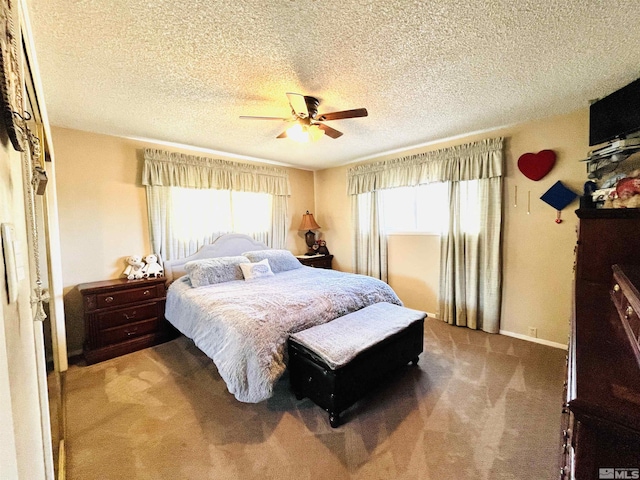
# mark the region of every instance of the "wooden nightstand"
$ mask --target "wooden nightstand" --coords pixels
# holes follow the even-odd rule
[[[329,254],[329,255],[318,256],[306,257],[297,257],[300,262],[304,265],[316,268],[332,269],[332,263],[333,255]]]
[[[175,338],[177,332],[164,318],[166,291],[164,278],[136,280],[119,279],[81,284],[78,288],[83,298],[85,332],[84,355],[87,363],[91,364],[145,348]]]

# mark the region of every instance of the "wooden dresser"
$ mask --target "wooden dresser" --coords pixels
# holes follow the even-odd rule
[[[168,340],[176,336],[175,330],[164,318],[164,313],[166,294],[164,278],[135,280],[120,279],[81,284],[78,288],[83,298],[85,334],[84,353],[85,360],[89,364],[98,362],[148,347]]]
[[[332,269],[332,263],[333,255],[329,254],[329,255],[316,256],[304,257],[297,257],[300,262],[305,265],[316,268]]]
[[[561,479],[594,480],[601,478],[639,478],[640,470],[640,364],[633,346],[632,339],[624,325],[634,314],[626,308],[640,301],[637,297],[640,280],[640,210],[591,210],[581,209],[576,212],[580,220],[577,246],[574,309],[567,362],[566,402],[563,407],[562,434]],[[613,267],[623,263],[637,266]]]

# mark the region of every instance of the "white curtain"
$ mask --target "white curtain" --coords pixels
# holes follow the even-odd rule
[[[496,138],[401,158],[357,166],[348,170],[348,192],[351,196],[355,222],[355,240],[354,251],[356,272],[386,278],[386,252],[381,212],[375,192],[385,189],[426,184],[433,182],[449,182],[449,201],[450,205],[448,229],[441,237],[440,309],[442,318],[449,323],[495,332],[499,331],[501,295],[501,227],[502,204],[503,138]],[[377,263],[385,263],[376,270]],[[477,216],[469,215],[475,209]]]
[[[500,324],[501,298],[501,252],[502,176],[471,181],[449,182],[449,201],[450,221],[447,231],[441,235],[440,270],[440,318],[449,324],[484,330],[490,333],[498,333]]]
[[[378,278],[387,282],[387,241],[381,227],[384,223],[383,212],[380,203],[380,192],[374,191],[352,196],[352,214],[356,227],[354,231],[354,241],[355,245],[353,262],[356,272]]]
[[[361,165],[348,169],[348,195],[355,195],[367,192],[397,187],[414,186],[436,182],[458,181],[497,177],[502,176],[503,167],[502,162],[502,138],[496,138],[468,144],[423,153],[380,162]]]
[[[196,241],[185,241],[176,237],[173,233],[176,220],[170,213],[173,187],[225,190],[244,192],[266,193],[272,196],[271,223],[268,232],[251,235],[273,248],[284,248],[286,244],[288,198],[290,191],[287,170],[271,167],[257,166],[222,160],[151,149],[145,149],[144,154],[144,165],[142,175],[142,183],[146,186],[151,242],[155,252],[164,260],[183,258],[194,253],[205,243],[209,243],[223,232],[212,232]],[[192,209],[196,210],[201,206],[194,204]]]

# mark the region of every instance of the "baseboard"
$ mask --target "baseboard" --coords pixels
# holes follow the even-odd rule
[[[57,480],[66,480],[66,458],[65,441],[60,439],[59,446],[58,460],[57,473]]]
[[[76,350],[68,352],[67,357],[70,358],[80,356],[84,355],[83,354],[83,350],[81,349],[77,349],[79,350]]]
[[[533,337],[504,330],[500,330],[499,334],[515,338],[556,348],[566,350],[568,349],[568,345],[539,338]]]
[[[67,360],[69,365],[75,365],[79,363],[84,362],[83,350],[76,350],[68,352],[67,356]]]
[[[499,330],[499,334],[523,340],[548,346],[559,349],[568,350],[568,345],[555,342],[539,338],[533,337],[504,330]],[[427,312],[428,317],[438,319],[438,315]]]

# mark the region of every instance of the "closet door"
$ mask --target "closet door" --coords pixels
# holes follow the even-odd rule
[[[45,463],[47,478],[65,478],[65,373],[68,367],[63,298],[63,290],[55,173],[55,160],[46,110],[31,32],[26,1],[20,0],[19,6],[20,48],[24,89],[23,95],[26,121],[25,150],[22,154],[24,167],[23,175],[29,181],[25,183],[25,211],[27,218],[27,237],[32,296],[36,301],[32,308],[34,323],[34,340],[36,354],[43,442],[45,446]]]

